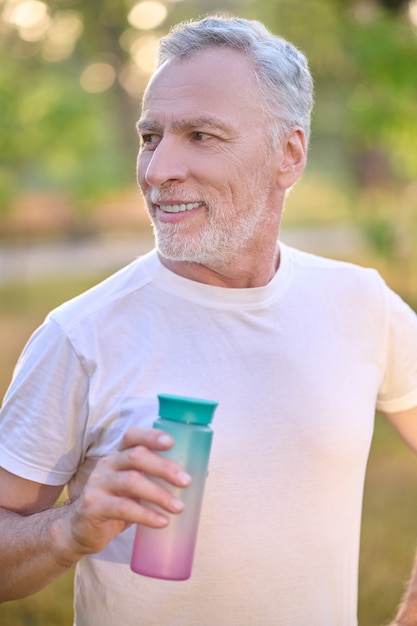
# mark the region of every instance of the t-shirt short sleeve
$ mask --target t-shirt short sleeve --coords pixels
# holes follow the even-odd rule
[[[16,366],[13,379],[5,397],[0,416],[0,466],[23,478],[50,485],[65,485],[76,471],[82,459],[83,439],[87,414],[88,394],[88,376],[70,341],[56,322],[49,318],[31,337]]]
[[[381,342],[386,342],[386,361],[384,377],[379,392],[377,402],[377,409],[389,413],[410,409],[417,405],[417,315],[400,297],[387,287],[385,291],[387,315],[386,322],[385,337],[381,337]]]

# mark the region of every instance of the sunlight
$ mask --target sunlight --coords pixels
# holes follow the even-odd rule
[[[47,4],[38,0],[25,0],[22,2],[9,2],[6,8],[3,19],[10,24],[17,28],[21,39],[28,41],[37,41],[44,38],[50,25],[51,19],[49,15]]]
[[[100,93],[109,89],[113,84],[116,77],[116,73],[114,68],[111,64],[103,62],[95,62],[87,66],[80,77],[80,84],[84,90],[90,93]]]
[[[136,4],[129,13],[128,18],[129,23],[136,28],[143,30],[150,30],[160,25],[166,18],[167,14],[167,10],[164,4],[163,4],[157,0],[145,0]]]
[[[408,11],[409,15],[409,18],[413,25],[417,27],[417,0],[412,0],[409,5]]]
[[[123,89],[133,98],[139,100],[141,99],[147,80],[148,74],[144,72],[133,62],[123,67],[118,77],[118,80]]]
[[[83,29],[83,24],[77,12],[73,11],[63,11],[55,14],[45,40],[42,51],[42,55],[45,60],[51,62],[57,62],[63,60],[71,55],[74,48],[75,44]]]
[[[39,0],[24,0],[23,2],[19,2],[11,11],[8,17],[9,22],[20,28],[30,28],[35,26],[44,20],[48,13],[48,8],[45,3],[44,3]]]
[[[144,72],[149,75],[153,72],[155,68],[157,51],[158,50],[159,38],[150,34],[149,36],[140,37],[133,45],[131,49],[131,55],[136,65]]]

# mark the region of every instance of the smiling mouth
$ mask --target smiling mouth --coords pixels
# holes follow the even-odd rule
[[[179,213],[181,212],[190,211],[203,205],[205,203],[199,202],[195,202],[191,203],[171,204],[162,204],[156,205],[163,211],[169,213]]]

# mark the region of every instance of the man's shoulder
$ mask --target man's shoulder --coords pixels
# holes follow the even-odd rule
[[[83,320],[102,315],[111,315],[111,311],[121,306],[147,285],[153,281],[156,272],[160,264],[155,250],[136,259],[94,286],[60,305],[51,312],[48,317],[52,318],[62,327],[72,327]]]
[[[321,284],[327,291],[330,287],[338,291],[341,289],[345,290],[361,291],[365,292],[369,295],[373,292],[375,295],[383,290],[385,284],[381,276],[377,270],[371,267],[365,267],[349,261],[322,256],[290,247],[285,246],[285,254],[292,269],[292,273],[302,282],[304,281],[308,284],[317,286]]]
[[[280,243],[280,246],[285,249],[285,254],[290,258],[292,262],[302,267],[317,269],[346,270],[361,271],[370,269],[346,260],[324,256],[319,254],[303,250],[284,244]]]

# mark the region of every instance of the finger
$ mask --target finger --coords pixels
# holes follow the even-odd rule
[[[134,470],[128,470],[121,472],[114,472],[110,474],[105,486],[106,491],[123,498],[128,498],[142,504],[149,502],[168,512],[176,514],[180,513],[185,508],[177,489],[174,493],[166,489],[164,485],[142,473]]]
[[[170,521],[168,516],[147,506],[141,502],[136,502],[127,498],[111,498],[108,503],[108,518],[112,520],[115,516],[115,510],[117,514],[117,518],[129,523],[138,524],[156,528],[162,528],[167,527]]]
[[[117,471],[123,471],[132,469],[159,478],[163,479],[175,486],[183,488],[190,484],[191,478],[187,472],[185,472],[181,466],[172,460],[157,454],[153,451],[142,445],[138,446],[130,447],[120,451],[113,456],[111,461],[113,469]]]
[[[152,508],[142,501],[138,501],[127,497],[121,497],[111,493],[102,494],[99,499],[91,492],[86,491],[78,504],[84,526],[89,525],[98,529],[103,522],[123,522],[127,525],[136,524],[142,524],[157,528],[161,528],[166,527],[169,523],[169,517],[161,511]]]
[[[165,450],[169,449],[174,445],[174,441],[173,437],[164,431],[156,429],[146,429],[138,427],[130,427],[125,433],[118,449],[122,450],[137,446],[142,445],[150,449],[159,450]]]

